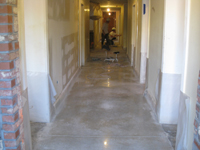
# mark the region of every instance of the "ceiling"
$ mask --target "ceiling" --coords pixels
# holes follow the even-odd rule
[[[108,6],[113,7],[117,7],[123,5],[125,3],[127,3],[127,0],[90,0],[90,2],[93,2],[98,3],[102,6],[100,7],[107,7]]]

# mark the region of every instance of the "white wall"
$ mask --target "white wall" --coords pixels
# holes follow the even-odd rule
[[[127,49],[128,40],[127,33],[128,19],[127,21],[128,17],[128,3],[125,3],[123,7],[124,7],[124,19],[123,34],[123,48],[126,49]]]
[[[30,116],[31,121],[46,122],[50,122],[49,97],[48,74],[48,57],[47,34],[47,0],[26,0],[25,2],[24,0],[25,24],[25,31],[26,55],[27,69],[28,89]],[[37,12],[36,10],[35,8],[37,8]]]
[[[64,91],[69,84],[71,80],[74,76],[78,69],[79,56],[78,37],[79,31],[80,13],[80,5],[83,4],[85,9],[84,10],[84,21],[85,27],[89,27],[89,0],[76,1],[72,0],[56,0],[58,1],[50,0],[27,0],[24,2],[25,8],[25,36],[28,37],[25,42],[26,44],[26,53],[27,71],[30,112],[31,120],[37,122],[49,122],[51,118],[55,111],[55,109],[52,104],[53,104],[55,100],[59,101]],[[89,43],[89,28],[85,28],[83,34],[84,32],[82,39],[84,39],[84,43],[82,47],[85,51],[81,53],[84,54],[84,59],[81,60],[86,60],[90,54]],[[50,99],[50,91],[52,95],[52,87],[55,88],[56,93],[55,98],[51,97]],[[49,89],[49,78],[50,76],[53,82],[53,86]]]
[[[90,23],[90,1],[88,0],[79,0],[79,12],[81,12],[81,4],[85,5],[84,6],[84,22],[85,26],[84,33],[85,34],[83,38],[84,38],[84,45],[83,43],[84,47],[84,63],[83,61],[82,65],[85,65],[86,60],[87,60],[90,55],[90,29],[89,31],[90,27],[89,29]],[[81,13],[79,13],[79,20],[81,16]],[[81,26],[79,26],[79,31],[81,31]],[[80,35],[79,38],[81,38]]]
[[[184,51],[184,38],[185,8],[185,0],[177,0],[172,2],[172,1],[165,0],[164,7],[164,16],[163,35],[163,39],[162,44],[163,42],[162,53],[162,58],[161,75],[160,77],[161,81],[159,93],[159,99],[157,105],[157,110],[158,116],[160,123],[167,124],[176,124],[177,122],[178,117],[179,101],[180,97],[181,79],[184,61],[183,57]]]
[[[165,0],[164,19],[164,25],[163,38],[162,63],[162,67],[161,71],[164,73],[179,74],[183,73],[182,72],[184,60],[183,59],[184,47],[184,42],[183,44],[184,38],[184,30],[185,16],[184,11],[185,13],[185,0],[177,0],[172,2],[168,0]]]
[[[189,122],[188,139],[188,150],[191,149],[192,149],[193,139],[194,123],[194,119],[196,110],[195,105],[196,107],[197,96],[197,92],[198,78],[200,67],[200,41],[199,43],[200,35],[200,9],[199,11],[200,1],[198,0],[189,0],[189,33],[188,40],[189,38],[188,45],[188,50],[186,55],[186,59],[185,76],[186,74],[185,82],[183,83],[185,88],[183,92],[190,97],[191,104],[190,105],[190,118]]]
[[[128,1],[128,24],[127,31],[128,29],[127,35],[128,41],[127,50],[127,54],[131,63],[131,64],[134,68],[138,76],[140,75],[140,71],[141,55],[141,40],[142,22],[142,1],[138,0],[132,0]],[[133,9],[135,9],[135,16],[133,16]],[[135,8],[133,8],[133,5],[135,5]],[[133,24],[134,22],[135,26]],[[135,50],[134,48],[135,46]]]
[[[146,74],[147,58],[147,54],[149,47],[149,14],[150,16],[149,11],[149,0],[143,0],[142,18],[142,30],[141,35],[142,33],[141,38],[141,60],[140,69],[141,67],[140,72],[140,83],[143,83],[144,84],[146,80]],[[145,9],[144,7],[145,4]],[[145,10],[145,14],[144,12]]]
[[[51,77],[57,93],[57,97],[61,94],[63,90],[71,78],[78,68],[78,13],[78,6],[79,6],[78,2],[69,1],[63,0],[65,1],[57,0],[59,1],[49,0],[48,3],[48,32],[49,54],[49,64],[50,75]],[[59,13],[57,12],[59,9]]]
[[[128,2],[128,26],[127,28],[128,32],[127,39],[128,37],[127,54],[128,55],[130,62],[131,60],[131,66],[132,64],[137,74],[140,75],[140,71],[141,51],[141,37],[142,19],[142,1],[138,0],[131,0],[129,1]],[[133,12],[132,10],[134,9],[133,6],[134,5],[135,5],[135,16],[133,16]],[[135,26],[133,29],[133,20],[135,17]],[[133,50],[134,46],[136,48]]]
[[[19,34],[20,56],[20,60],[21,82],[21,86],[23,105],[23,119],[24,129],[25,149],[33,150],[32,149],[32,143],[30,126],[30,122],[29,107],[28,96],[28,92],[27,87],[28,89],[27,76],[26,59],[26,55],[25,38],[25,31],[24,14],[24,0],[18,0],[18,22],[19,28],[18,32]]]
[[[150,94],[153,101],[153,104],[155,108],[156,103],[158,100],[158,88],[157,88],[159,84],[159,75],[161,68],[162,49],[163,30],[164,11],[164,0],[151,0],[150,19],[150,38],[149,45],[148,64],[148,84],[147,82],[148,89],[147,89],[149,94]]]
[[[88,29],[89,23],[89,1],[87,0],[80,1],[80,2],[72,0],[58,0],[56,1],[52,0],[48,0],[48,34],[49,56],[49,65],[50,75],[57,94],[51,103],[51,111],[52,117],[60,108],[59,106],[62,102],[62,96],[66,94],[66,91],[73,78],[76,74],[80,67],[79,62],[84,63],[83,61],[86,61],[90,53],[89,48],[89,27]],[[81,4],[83,4],[83,8],[81,8]],[[83,23],[84,25],[86,28],[83,27]],[[54,99],[56,101],[54,104]],[[80,52],[81,49],[81,54]]]

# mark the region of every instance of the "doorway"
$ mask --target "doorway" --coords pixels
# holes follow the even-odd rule
[[[82,3],[81,5],[80,12],[81,10],[79,21],[79,40],[80,38],[79,45],[79,65],[80,67],[85,65],[85,19],[84,10],[84,6]]]
[[[135,67],[137,57],[136,52],[136,11],[135,13],[136,9],[134,4],[133,6],[132,11],[132,33],[131,48],[131,66]]]

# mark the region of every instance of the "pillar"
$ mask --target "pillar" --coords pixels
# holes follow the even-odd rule
[[[177,124],[178,115],[179,101],[181,85],[181,80],[184,61],[183,57],[184,49],[184,38],[185,10],[185,2],[184,0],[180,0],[172,1],[165,0],[164,11],[163,32],[162,55],[162,59],[160,76],[159,91],[159,99],[157,105],[157,111],[159,122],[165,124]]]
[[[18,37],[18,30],[17,7],[17,0],[0,0],[0,109],[1,107],[0,114],[0,124],[2,129],[1,132],[1,136],[3,144],[3,150],[19,150],[24,149],[23,126],[23,120],[22,107],[23,105],[21,97],[21,90],[20,83],[21,85],[20,72],[19,46]]]

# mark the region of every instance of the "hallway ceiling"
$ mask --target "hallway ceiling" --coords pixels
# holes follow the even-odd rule
[[[125,3],[127,3],[127,0],[93,0],[89,1],[92,2],[99,3],[102,7],[109,6],[120,6],[124,4]]]

